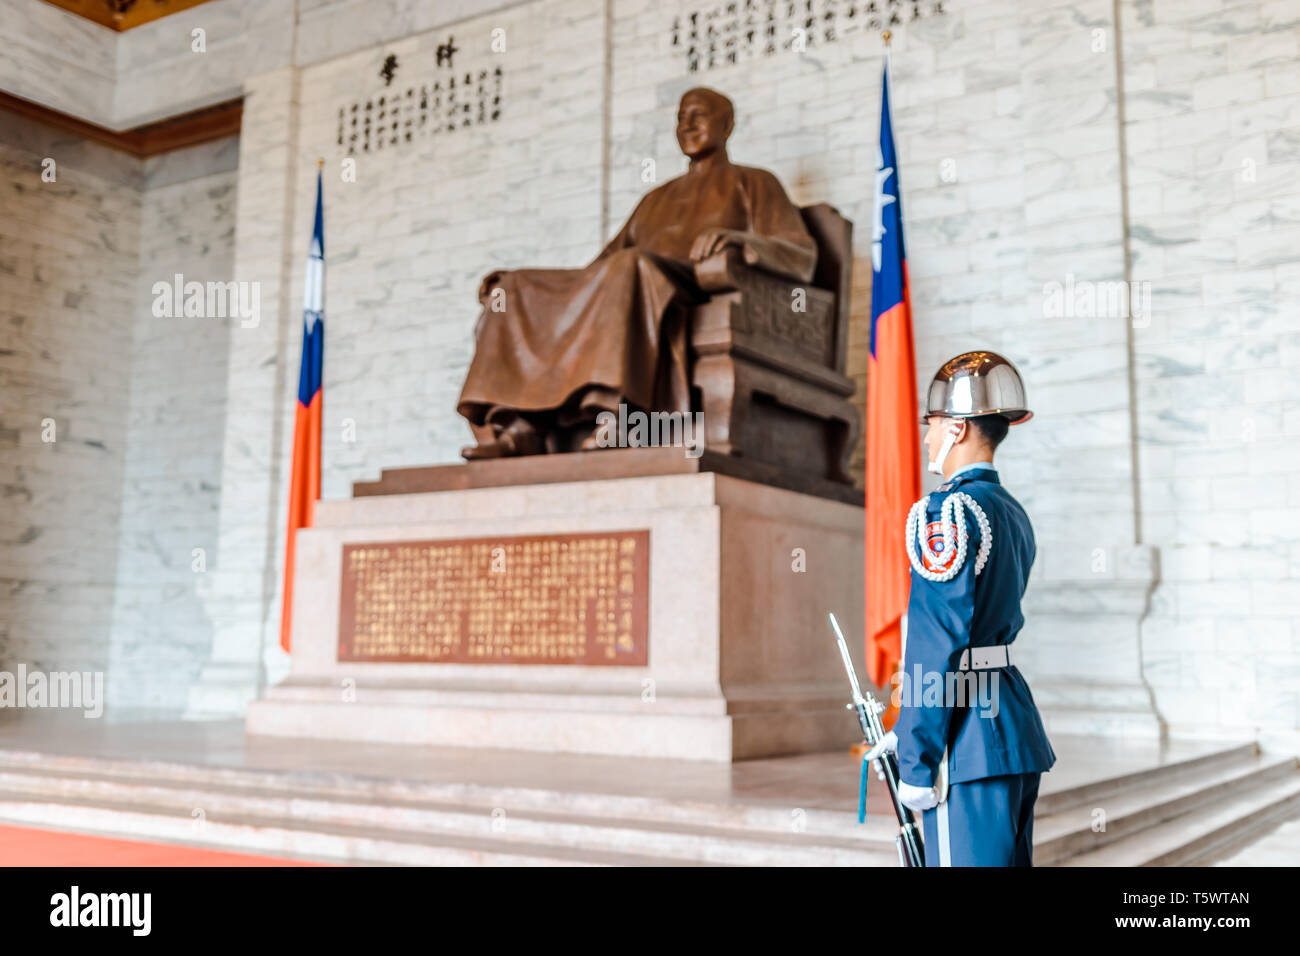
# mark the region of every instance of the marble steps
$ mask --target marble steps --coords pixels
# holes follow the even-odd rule
[[[450,835],[434,839],[382,829],[348,826],[302,826],[291,820],[251,822],[244,818],[206,817],[201,825],[183,809],[118,807],[45,797],[34,801],[29,795],[0,792],[0,822],[91,835],[247,853],[307,862],[383,866],[649,866],[680,865],[684,862],[625,853],[604,852]]]
[[[1059,735],[1084,736],[1095,736],[1113,739],[1146,739],[1154,741],[1159,738],[1160,727],[1149,708],[1129,709],[1118,707],[1103,711],[1095,707],[1069,707],[1056,705],[1049,710],[1043,709],[1044,724],[1049,737],[1054,739]],[[1033,689],[1037,700],[1039,691],[1036,685]]]
[[[603,792],[418,780],[414,778],[382,777],[346,772],[254,769],[164,761],[64,755],[0,748],[0,771],[89,779],[140,779],[199,788],[225,788],[276,791],[308,790],[315,795],[349,798],[357,802],[406,801],[507,808],[508,812],[537,811],[635,821],[654,821],[786,834],[791,832],[796,808],[773,801],[765,803],[729,801],[722,799],[672,799]],[[866,825],[858,825],[853,812],[798,807],[800,831],[811,837],[825,836],[867,843],[893,843],[893,817],[871,814]]]
[[[545,811],[631,820],[648,820],[791,833],[794,808],[788,804],[728,801],[721,799],[671,799],[604,792],[442,782],[345,772],[254,769],[164,761],[64,755],[0,748],[0,770],[28,770],[79,777],[106,777],[146,778],[205,787],[263,788],[273,790],[308,789],[317,794],[348,797],[361,801],[393,799],[507,808],[512,812],[520,810]],[[893,844],[892,817],[873,814],[862,827],[850,811],[798,808],[802,833]]]
[[[1095,794],[1096,799],[1044,814],[1040,809],[1035,818],[1035,864],[1051,865],[1098,851],[1111,845],[1139,839],[1149,830],[1169,822],[1176,826],[1194,826],[1194,815],[1223,805],[1241,794],[1277,791],[1300,785],[1295,757],[1268,757],[1255,754],[1248,759],[1226,759],[1220,762],[1197,761],[1194,767],[1172,767],[1167,774],[1154,777],[1148,774],[1106,793]],[[1093,831],[1094,811],[1104,811],[1105,830]],[[1250,823],[1248,817],[1242,820],[1243,827]]]
[[[874,813],[859,827],[851,807],[829,810],[715,796],[692,799],[425,780],[342,772],[228,767],[171,761],[64,755],[0,748],[0,821],[340,863],[440,865],[528,865],[589,863],[599,865],[896,865],[893,818]],[[1038,805],[1035,860],[1040,865],[1125,865],[1193,863],[1300,808],[1300,778],[1295,759],[1262,756],[1255,745],[1244,743],[1044,794]],[[1107,811],[1107,832],[1093,834],[1091,811],[1096,806]],[[195,807],[203,810],[202,829],[194,820]]]
[[[879,826],[860,827],[852,838],[793,831],[789,810],[780,813],[783,831],[767,826],[724,826],[657,819],[563,813],[487,803],[453,804],[384,796],[348,797],[299,788],[261,787],[42,769],[0,762],[0,819],[10,822],[76,828],[154,839],[193,841],[201,834],[204,844],[251,852],[289,853],[338,862],[433,863],[442,860],[437,849],[449,844],[454,853],[445,862],[463,861],[464,850],[476,846],[481,854],[539,856],[542,848],[595,863],[615,861],[727,865],[883,865],[895,862],[891,835]],[[340,839],[353,836],[363,839],[364,855]],[[396,836],[404,845],[395,849],[383,844],[385,836]],[[425,844],[423,851],[410,848],[411,840]],[[202,826],[195,822],[196,808],[202,809]]]
[[[1095,850],[1072,857],[1063,865],[1122,867],[1203,865],[1218,856],[1236,849],[1284,820],[1300,815],[1300,774],[1268,786],[1258,787],[1226,796],[1221,800]]]
[[[1041,794],[1036,805],[1038,819],[1077,806],[1095,807],[1101,801],[1117,793],[1137,787],[1152,786],[1162,782],[1170,783],[1176,780],[1199,778],[1209,771],[1245,766],[1259,760],[1259,748],[1254,742],[1225,744],[1221,749],[1216,749],[1190,757],[1167,761],[1145,768],[1097,778],[1089,782],[1064,789]]]

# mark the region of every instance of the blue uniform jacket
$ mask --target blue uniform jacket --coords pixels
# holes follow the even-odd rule
[[[926,552],[943,567],[942,540],[938,535],[941,505],[948,495],[959,490],[971,496],[987,515],[992,543],[987,563],[977,577],[975,568],[981,532],[971,510],[964,511],[970,541],[962,568],[952,580],[935,583],[912,570],[900,714],[895,726],[901,779],[918,787],[934,786],[946,744],[950,745],[948,781],[953,784],[995,776],[1048,771],[1056,760],[1029,688],[1014,663],[1014,648],[1010,652],[1013,666],[983,673],[996,677],[996,716],[982,716],[995,708],[982,706],[977,699],[968,699],[962,707],[937,694],[925,695],[926,675],[955,673],[968,642],[976,646],[1012,643],[1025,622],[1020,607],[1036,551],[1032,527],[1022,506],[1003,488],[993,467],[981,466],[957,474],[930,495],[926,516],[917,536],[917,556]]]

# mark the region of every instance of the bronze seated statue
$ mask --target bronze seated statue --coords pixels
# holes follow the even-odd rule
[[[470,424],[478,443],[462,451],[468,460],[599,448],[597,416],[629,409],[651,412],[702,413],[707,451],[748,457],[779,468],[844,482],[859,423],[844,370],[851,263],[851,224],[829,206],[795,207],[771,172],[730,163],[725,144],[735,121],[731,101],[715,91],[697,87],[681,97],[677,119],[677,141],[690,162],[688,171],[645,195],[621,230],[591,264],[581,269],[529,269],[492,272],[481,283],[475,351],[457,407]]]

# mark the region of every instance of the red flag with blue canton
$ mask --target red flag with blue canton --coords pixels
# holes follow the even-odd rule
[[[293,582],[296,533],[298,529],[312,526],[315,502],[320,498],[323,387],[324,295],[323,187],[321,174],[318,169],[314,227],[304,286],[303,332],[299,385],[296,403],[292,466],[290,481],[280,643],[285,651],[290,651]]]
[[[898,167],[890,113],[888,67],[883,78],[872,248],[873,277],[867,399],[866,506],[866,668],[872,682],[881,687],[890,679],[901,656],[901,627],[909,596],[910,579],[904,532],[909,507],[920,497],[919,446],[914,348],[903,231]]]

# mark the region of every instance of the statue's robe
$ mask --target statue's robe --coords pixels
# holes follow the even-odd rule
[[[481,426],[497,409],[530,413],[564,425],[595,417],[580,407],[586,394],[603,394],[602,406],[623,401],[645,410],[689,412],[685,309],[701,297],[689,258],[693,242],[705,230],[713,227],[746,232],[745,261],[798,282],[812,279],[817,249],[800,215],[774,175],[764,170],[725,163],[704,172],[692,171],[655,189],[643,197],[622,229],[591,264],[581,269],[525,269],[490,273],[481,286],[484,308],[476,328],[476,349],[457,407],[471,425]],[[499,286],[504,311],[493,311],[494,291]]]

